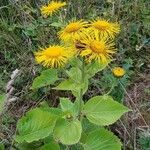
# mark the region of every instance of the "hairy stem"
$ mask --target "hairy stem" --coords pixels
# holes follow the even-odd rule
[[[81,115],[82,107],[83,93],[83,89],[81,86],[79,96],[79,101],[78,99],[79,103],[79,110],[78,117],[79,115],[79,120],[81,120]],[[81,84],[85,83],[84,82],[84,61],[82,61],[81,74],[82,72]]]

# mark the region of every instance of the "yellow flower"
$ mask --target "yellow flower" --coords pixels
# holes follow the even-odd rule
[[[91,29],[96,31],[103,35],[104,36],[109,36],[110,38],[114,38],[114,36],[116,36],[120,31],[120,27],[118,23],[110,23],[109,21],[105,20],[101,19],[103,20],[98,19],[91,22]]]
[[[40,51],[36,52],[35,53],[35,58],[37,62],[37,63],[41,64],[46,67],[56,68],[61,67],[63,67],[67,62],[72,55],[72,54],[69,50],[62,46],[56,45],[52,46],[49,46],[49,47],[45,49],[41,49]]]
[[[53,1],[48,4],[49,5],[43,6],[41,8],[41,13],[44,17],[48,17],[46,16],[52,15],[53,12],[55,12],[60,8],[66,5],[66,2],[57,2]]]
[[[115,53],[116,49],[114,43],[110,40],[109,40],[105,37],[102,36],[96,32],[92,33],[94,34],[87,33],[85,37],[82,37],[81,43],[85,44],[85,48],[83,49],[82,50],[80,54],[83,58],[84,56],[86,60],[88,62],[94,61],[92,60],[97,61],[100,63],[107,64],[112,60],[112,54]]]
[[[76,40],[80,39],[81,34],[83,30],[87,25],[87,22],[83,21],[84,20],[81,20],[77,21],[71,21],[64,29],[59,32],[59,37],[60,39],[65,41],[72,40]]]
[[[125,73],[126,72],[123,68],[119,67],[115,67],[115,69],[114,67],[112,71],[113,73],[116,77],[122,77]]]

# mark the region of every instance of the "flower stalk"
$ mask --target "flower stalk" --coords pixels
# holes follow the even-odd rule
[[[82,117],[81,110],[82,112],[82,107],[83,93],[83,87],[81,86],[79,94],[78,103],[79,101],[79,112],[78,113],[79,119],[80,121]],[[82,75],[81,79],[81,83],[82,85],[85,81],[84,82],[85,70],[84,72],[85,66],[83,59],[82,61],[81,71]]]

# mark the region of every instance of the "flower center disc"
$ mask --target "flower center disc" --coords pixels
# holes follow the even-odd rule
[[[56,58],[60,56],[61,54],[61,49],[57,48],[52,48],[48,49],[45,53],[45,55],[49,57]]]
[[[72,23],[66,27],[66,32],[68,32],[69,33],[78,31],[81,27],[79,24],[75,23]]]
[[[98,53],[104,53],[106,48],[104,43],[97,41],[93,41],[92,43],[91,41],[90,47],[93,52]]]

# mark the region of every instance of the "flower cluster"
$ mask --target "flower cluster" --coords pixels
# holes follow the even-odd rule
[[[41,13],[44,17],[48,17],[48,16],[53,14],[55,12],[60,8],[66,5],[66,3],[64,2],[58,2],[52,1],[52,2],[45,6],[42,6],[41,9]]]
[[[120,27],[118,23],[111,23],[110,21],[98,18],[92,21],[76,20],[74,20],[70,21],[67,25],[58,32],[58,36],[61,41],[62,45],[53,45],[41,50],[40,51],[35,53],[35,57],[37,62],[42,64],[43,66],[52,68],[63,67],[68,61],[74,57],[81,57],[86,61],[84,62],[90,63],[94,61],[96,61],[103,64],[107,64],[113,60],[113,55],[116,51],[116,46],[115,48],[114,40],[116,36],[120,31]],[[42,14],[47,16],[58,9],[67,4],[60,2],[56,2],[52,1],[48,6],[43,6],[41,9]]]

